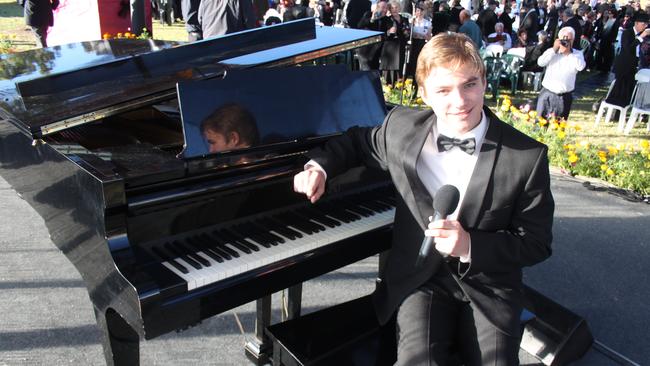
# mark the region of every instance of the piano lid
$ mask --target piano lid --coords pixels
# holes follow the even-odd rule
[[[316,28],[314,19],[305,19],[267,27],[259,28],[174,47],[168,42],[152,48],[151,41],[141,40],[142,47],[130,52],[113,51],[101,56],[92,48],[108,42],[111,49],[118,46],[114,41],[102,41],[60,46],[11,55],[2,56],[2,63],[13,57],[12,65],[26,64],[26,67],[7,68],[0,75],[0,118],[8,120],[27,134],[36,138],[112,115],[173,98],[175,94],[175,85],[178,81],[210,78],[221,75],[227,68],[250,67],[260,65],[270,65],[274,62],[298,62],[323,56],[328,52],[338,52],[344,44],[349,48],[380,41],[380,33],[323,27]],[[141,55],[138,50],[144,49],[148,44],[151,50]],[[250,56],[242,62],[237,63],[240,56]],[[282,46],[301,44],[288,50]]]
[[[287,144],[340,133],[353,126],[376,126],[384,120],[386,110],[378,74],[374,72],[350,72],[345,65],[287,68],[257,69],[231,71],[222,79],[187,81],[178,84],[178,98],[181,111],[185,141],[184,158],[190,158],[267,145]],[[235,160],[243,157],[236,155]]]

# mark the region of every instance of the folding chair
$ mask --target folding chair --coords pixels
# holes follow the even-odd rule
[[[616,80],[613,80],[611,83],[606,96],[600,104],[598,112],[596,118],[595,122],[595,126],[597,126],[606,110],[605,123],[609,123],[614,110],[619,110],[619,120],[618,129],[622,131],[623,127],[624,126],[628,108],[631,106],[629,105],[623,106],[619,106],[614,104],[608,103],[605,101],[609,96],[612,90]],[[634,97],[634,93],[632,97]]]
[[[637,83],[636,89],[636,93],[633,98],[631,114],[623,131],[624,134],[629,134],[632,129],[637,121],[639,119],[644,115],[650,116],[650,82],[644,82],[642,83]],[[650,131],[650,123],[649,121],[647,130]]]
[[[502,56],[504,64],[500,77],[503,79],[506,79],[510,81],[512,94],[514,97],[518,85],[520,70],[524,62],[524,58],[510,54],[506,54]]]
[[[504,65],[502,58],[489,56],[484,59],[486,71],[487,86],[492,89],[492,99],[496,101],[498,94],[498,89],[502,72]]]

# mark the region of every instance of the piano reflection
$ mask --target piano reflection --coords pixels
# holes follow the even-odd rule
[[[301,282],[388,249],[393,214],[392,185],[383,173],[359,169],[330,183],[326,199],[313,206],[291,190],[291,180],[307,160],[304,153],[353,125],[380,124],[386,111],[376,75],[349,71],[346,66],[280,67],[295,65],[305,66],[346,59],[347,50],[382,41],[378,32],[315,26],[312,18],[183,45],[150,40],[112,40],[80,43],[0,56],[3,67],[0,83],[0,173],[43,218],[54,243],[81,273],[102,332],[106,362],[110,365],[139,364],[139,341],[191,326],[209,317],[256,299],[258,312],[256,338],[246,345],[247,356],[257,363],[265,362],[271,351],[262,331],[270,321],[270,294],[289,287],[290,315],[300,315]],[[252,114],[257,133],[223,129],[224,148],[218,148],[214,135],[222,130],[210,122],[224,105],[243,108]]]

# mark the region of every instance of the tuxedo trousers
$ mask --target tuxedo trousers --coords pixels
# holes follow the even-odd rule
[[[520,338],[509,336],[499,330],[475,308],[465,296],[459,286],[445,268],[447,275],[436,275],[429,281],[409,295],[401,304],[397,314],[397,365],[437,365],[441,366],[454,365],[477,366],[485,365],[504,366],[519,365],[518,357]]]

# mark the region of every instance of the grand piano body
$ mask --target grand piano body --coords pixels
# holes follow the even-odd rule
[[[270,294],[289,287],[295,291],[293,314],[299,314],[300,283],[389,248],[392,215],[390,179],[369,170],[356,170],[329,185],[327,197],[320,206],[309,206],[304,198],[291,191],[291,178],[306,163],[304,152],[337,134],[316,135],[219,154],[185,154],[186,143],[180,119],[173,111],[177,104],[176,83],[219,79],[229,71],[303,64],[382,40],[377,32],[315,27],[313,18],[184,45],[147,40],[125,40],[86,42],[2,56],[4,79],[0,81],[0,174],[43,217],[53,242],[77,268],[87,287],[103,337],[107,364],[139,364],[139,341],[191,326],[206,318],[257,299],[258,339],[247,347],[248,356],[262,363],[269,350],[261,332],[269,320]]]

